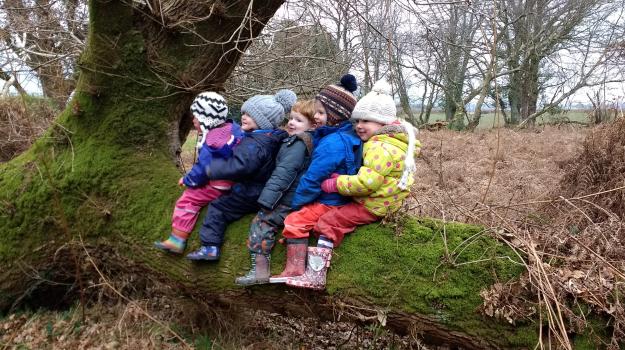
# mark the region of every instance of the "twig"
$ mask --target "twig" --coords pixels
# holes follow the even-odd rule
[[[182,343],[185,348],[190,349],[194,348],[189,344],[177,333],[164,323],[150,315],[149,313],[136,303],[132,300],[124,295],[115,288],[108,280],[101,271],[90,254],[85,245],[81,234],[78,235],[80,244],[87,257],[87,261],[91,264],[102,280],[104,285],[114,292],[117,295],[124,300],[132,305],[136,306],[139,311],[151,320],[159,325],[169,332],[177,339]]]

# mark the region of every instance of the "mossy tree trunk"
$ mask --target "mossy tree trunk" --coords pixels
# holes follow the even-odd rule
[[[140,242],[157,231],[161,236],[168,231],[167,224],[174,198],[179,194],[176,183],[181,174],[176,167],[176,152],[191,128],[191,119],[186,113],[194,95],[203,90],[220,90],[249,44],[282,4],[283,0],[255,1],[214,0],[166,1],[148,1],[94,0],[89,2],[90,20],[88,43],[77,64],[80,73],[74,97],[51,129],[25,153],[0,167],[0,231],[3,237],[0,247],[0,261],[34,265],[39,260],[45,263],[48,253],[81,235],[86,239],[117,240],[121,237],[128,242]],[[4,305],[18,289],[11,284],[22,282],[21,274],[4,270],[7,275],[3,279]]]
[[[392,229],[375,225],[359,230],[336,251],[326,293],[295,297],[282,286],[261,286],[249,289],[236,288],[232,281],[249,267],[245,243],[250,217],[230,226],[220,263],[196,266],[178,257],[165,256],[151,248],[151,242],[168,234],[173,203],[180,193],[176,183],[180,173],[175,164],[175,150],[190,128],[190,119],[183,117],[195,93],[206,89],[219,90],[250,41],[276,11],[282,1],[189,1],[183,2],[148,2],[90,1],[91,24],[88,45],[79,62],[80,75],[75,96],[53,127],[27,152],[0,167],[0,264],[0,310],[6,310],[18,301],[35,297],[37,286],[59,278],[59,269],[77,273],[63,280],[84,287],[95,277],[87,273],[91,259],[84,259],[87,250],[105,272],[125,270],[135,275],[155,276],[176,288],[228,303],[243,303],[280,311],[331,310],[355,318],[374,319],[405,331],[412,330],[433,341],[473,349],[532,345],[536,335],[531,325],[512,327],[484,317],[477,312],[482,302],[478,292],[496,281],[507,281],[523,270],[502,257],[518,258],[503,246],[485,235],[480,228],[459,225],[443,226],[433,221],[408,221],[398,237]],[[281,268],[285,250],[278,246],[274,254],[274,273]]]

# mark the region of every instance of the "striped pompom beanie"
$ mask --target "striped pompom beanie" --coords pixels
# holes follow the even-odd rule
[[[223,96],[214,92],[201,92],[194,100],[190,108],[193,116],[198,120],[202,134],[201,140],[198,142],[197,147],[201,147],[204,143],[208,131],[221,125],[227,120],[228,112],[228,107],[226,101]]]
[[[316,95],[316,99],[324,106],[327,116],[327,125],[331,126],[335,126],[342,122],[351,118],[351,114],[356,104],[356,99],[353,94],[357,88],[357,82],[355,77],[350,74],[346,74],[341,79],[339,84],[335,85],[330,85],[324,88]]]

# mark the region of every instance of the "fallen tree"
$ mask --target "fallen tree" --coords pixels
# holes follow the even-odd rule
[[[171,208],[180,191],[175,184],[180,175],[175,165],[176,151],[190,129],[190,120],[184,116],[195,93],[209,89],[219,90],[247,46],[282,3],[268,0],[261,4],[245,1],[132,2],[91,0],[89,43],[79,62],[80,75],[75,96],[53,126],[28,151],[0,167],[0,229],[4,235],[0,244],[1,280],[0,306],[3,311],[25,302],[53,303],[66,296],[69,289],[82,291],[103,276],[93,272],[127,273],[158,278],[192,296],[208,298],[227,304],[243,304],[285,312],[347,317],[367,322],[380,322],[403,332],[415,332],[428,341],[471,349],[532,346],[538,339],[536,324],[513,325],[480,314],[481,291],[495,282],[513,279],[523,271],[522,260],[503,244],[491,238],[479,227],[408,218],[397,225],[371,225],[359,230],[336,251],[325,294],[294,291],[281,286],[261,286],[245,289],[234,287],[234,278],[245,271],[249,263],[244,243],[250,218],[233,224],[228,231],[223,257],[218,264],[194,265],[181,258],[163,255],[149,246],[169,230]],[[280,269],[285,255],[280,246],[275,253],[274,270]]]

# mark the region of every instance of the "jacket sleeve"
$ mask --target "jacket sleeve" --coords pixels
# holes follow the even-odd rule
[[[306,147],[303,141],[297,141],[289,145],[285,145],[287,148],[282,157],[276,165],[270,178],[263,189],[257,202],[262,206],[269,209],[273,209],[286,191],[288,191],[297,177],[299,172],[305,161],[306,155]]]
[[[394,163],[391,154],[384,148],[382,144],[378,142],[374,142],[364,157],[363,164],[359,169],[357,175],[342,175],[337,178],[337,187],[338,191],[341,195],[352,196],[366,196],[378,190],[384,184],[384,179],[393,169]]]
[[[198,155],[198,159],[189,172],[184,176],[183,181],[186,186],[192,188],[201,186],[207,183],[209,179],[206,175],[204,169],[210,165],[212,161],[212,152],[210,148],[205,143],[200,150]]]
[[[345,156],[343,147],[325,147],[322,141],[313,152],[312,161],[308,169],[299,182],[292,204],[293,208],[299,208],[304,205],[314,202],[318,198],[322,191],[320,186],[322,181],[330,177],[331,174],[336,171]]]
[[[209,180],[223,180],[240,181],[255,173],[260,167],[265,158],[262,151],[251,138],[244,137],[241,142],[233,151],[232,156],[226,159],[220,158],[214,158],[210,165],[204,168],[204,172]]]

